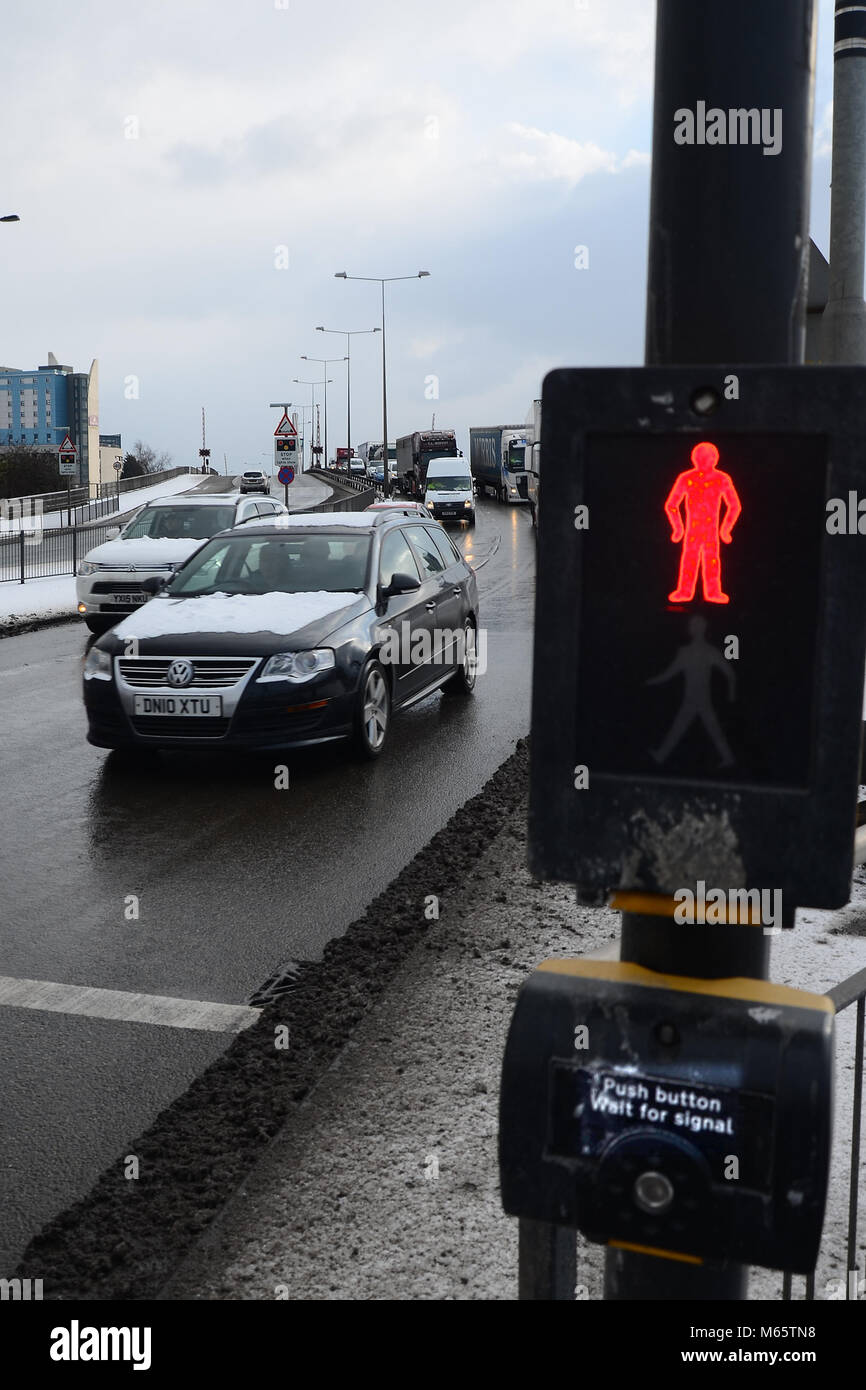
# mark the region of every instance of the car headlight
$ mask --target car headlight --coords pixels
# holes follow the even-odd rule
[[[85,559],[80,562],[77,571],[77,575],[82,577],[94,573],[97,569],[97,565]]]
[[[472,504],[470,500],[466,500],[464,503],[464,507],[467,508],[471,508]]]
[[[311,651],[278,653],[269,658],[260,676],[259,681],[287,680],[293,683],[302,683],[320,673],[335,668],[335,655],[332,649],[316,649]]]
[[[84,680],[94,679],[112,680],[112,663],[110,655],[94,646],[87,655],[84,666]]]

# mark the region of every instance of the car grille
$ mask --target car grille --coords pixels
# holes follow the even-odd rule
[[[146,592],[140,582],[130,581],[125,583],[120,581],[99,581],[93,584],[91,592],[95,594],[101,594],[110,595],[118,593],[141,593]]]
[[[161,717],[148,716],[139,718],[132,715],[131,723],[136,733],[146,736],[153,736],[187,738],[191,737],[218,738],[222,737],[227,733],[230,723],[229,718]]]
[[[165,572],[170,572],[175,568],[175,564],[170,562],[159,564],[151,562],[145,562],[138,564],[111,562],[99,562],[94,564],[94,570],[99,571],[106,571],[115,573],[132,572],[160,573]]]
[[[191,683],[182,689],[225,688],[234,686],[244,679],[257,663],[259,658],[190,658],[195,674]],[[139,688],[164,687],[169,690],[174,689],[167,681],[167,673],[175,657],[140,657],[136,658],[119,658],[119,673],[128,686]]]

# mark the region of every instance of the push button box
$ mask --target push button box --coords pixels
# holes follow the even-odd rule
[[[831,1132],[833,1005],[827,997],[747,978],[706,980],[662,975],[631,964],[565,959],[544,962],[525,983],[518,997],[504,1056],[500,1109],[500,1163],[503,1206],[510,1215],[575,1227],[591,1240],[657,1254],[735,1261],[804,1273],[815,1267],[827,1190]]]

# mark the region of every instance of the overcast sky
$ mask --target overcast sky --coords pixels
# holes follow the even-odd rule
[[[39,5],[7,7],[3,23],[4,86],[0,213],[19,212],[21,224],[0,227],[0,362],[25,369],[44,363],[50,350],[80,371],[100,359],[100,431],[143,439],[181,462],[195,462],[204,405],[214,463],[270,463],[276,415],[269,401],[310,402],[310,390],[291,381],[324,374],[299,356],[342,357],[346,340],[314,329],[369,329],[380,322],[379,286],[335,280],[333,273],[432,276],[388,287],[389,434],[393,437],[432,422],[465,435],[472,424],[522,422],[550,366],[638,364],[642,359],[651,128],[654,4],[649,0],[368,0],[144,0],[40,0]],[[812,234],[827,253],[833,5],[820,0]],[[381,438],[380,337],[353,338],[352,442]],[[345,441],[345,366],[338,361],[329,368],[329,445]],[[575,269],[575,246],[588,247],[589,269]]]

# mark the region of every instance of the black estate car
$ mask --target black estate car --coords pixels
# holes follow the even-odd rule
[[[224,748],[273,749],[350,737],[364,757],[378,757],[384,746],[392,713],[441,688],[467,695],[473,690],[478,664],[478,598],[475,574],[439,524],[388,511],[283,516],[237,526],[210,539],[180,568],[155,597],[98,640],[86,656],[83,685],[90,743],[106,748]]]

